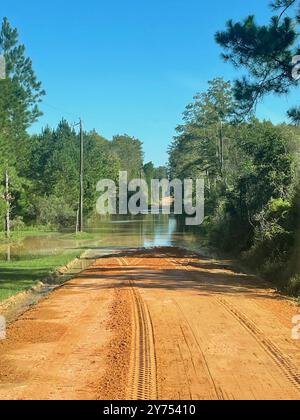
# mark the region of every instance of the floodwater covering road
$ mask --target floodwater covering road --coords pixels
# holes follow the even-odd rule
[[[72,234],[75,231],[67,230],[60,232],[45,232],[41,235],[30,235],[19,241],[12,244],[0,244],[0,261],[15,260],[20,261],[27,259],[67,252],[76,250],[80,253],[84,250],[88,251],[89,255],[96,255],[106,254],[115,250],[124,249],[131,247],[139,248],[143,247],[164,246],[175,246],[196,247],[198,250],[203,241],[199,240],[198,236],[181,224],[175,216],[161,215],[150,215],[128,216],[122,216],[118,215],[99,218],[91,222],[85,227],[86,237],[79,235],[79,238]]]
[[[162,247],[147,249],[118,251],[113,255],[100,257],[87,269],[29,310],[9,327],[7,339],[0,344],[0,399],[295,399],[300,400],[300,342],[291,339],[292,318],[298,310],[292,302],[275,294],[270,286],[253,277],[234,271],[225,261],[209,259],[174,247]]]

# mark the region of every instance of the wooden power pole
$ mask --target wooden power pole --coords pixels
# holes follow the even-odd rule
[[[84,152],[83,131],[83,126],[81,118],[79,123],[80,127],[80,184],[79,205],[79,219],[78,228],[79,232],[83,232],[84,225],[83,224],[83,208],[84,188],[83,182],[84,178]]]
[[[9,186],[9,177],[8,172],[6,169],[5,176],[5,192],[6,210],[6,221],[5,226],[6,238],[9,239],[10,237],[10,205]]]

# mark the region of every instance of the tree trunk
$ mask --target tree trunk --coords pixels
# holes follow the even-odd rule
[[[221,177],[223,177],[224,161],[224,147],[223,130],[223,123],[224,122],[220,121],[220,128],[219,132],[220,140],[220,163]]]

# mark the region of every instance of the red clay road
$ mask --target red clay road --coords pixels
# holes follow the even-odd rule
[[[211,260],[175,248],[161,248],[149,250],[130,251],[99,259],[87,270],[52,293],[9,326],[7,340],[0,342],[0,399],[226,399],[300,399],[300,341],[291,340],[292,318],[300,311],[292,302],[276,294],[270,287],[254,277],[236,272],[223,262]]]

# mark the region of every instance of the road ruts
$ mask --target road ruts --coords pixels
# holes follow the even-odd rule
[[[229,302],[224,298],[219,297],[215,300],[221,305],[240,323],[251,333],[259,344],[267,353],[271,357],[287,379],[292,383],[299,393],[300,398],[300,373],[298,369],[290,359],[287,355],[286,355],[268,338],[265,335],[247,316],[236,308],[233,304]]]
[[[0,399],[89,399],[118,400],[123,399],[160,400],[300,400],[300,342],[291,340],[292,317],[300,313],[298,308],[258,279],[236,271],[225,261],[212,260],[181,249],[168,247],[162,248],[118,251],[114,254],[98,258],[92,266],[41,301],[9,326],[6,340],[0,343]]]
[[[261,347],[272,359],[284,376],[294,387],[299,394],[299,400],[300,398],[300,370],[293,362],[290,357],[280,350],[280,349],[271,339],[267,337],[265,333],[257,327],[253,321],[224,297],[214,296],[216,303],[222,307],[241,325],[252,335]],[[177,258],[169,258],[166,254],[166,259],[178,269],[180,267],[189,272],[195,279],[198,275],[194,272],[191,272],[195,269],[190,265],[192,258],[197,256],[192,255],[191,258],[185,258],[183,261]]]
[[[158,398],[156,360],[154,334],[152,323],[149,311],[138,290],[134,281],[130,278],[128,282],[131,291],[133,310],[133,319],[132,348],[129,372],[129,378],[127,398],[133,400],[154,400]],[[121,264],[128,266],[130,265],[125,258],[120,258]]]

